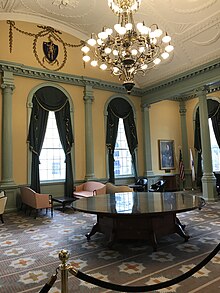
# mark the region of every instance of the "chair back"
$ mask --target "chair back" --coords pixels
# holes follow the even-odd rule
[[[6,205],[7,200],[7,196],[3,196],[5,197],[0,197],[0,215],[2,215],[4,213]]]
[[[164,191],[164,187],[166,182],[166,180],[158,180],[156,183],[152,184],[149,190],[149,191],[156,192],[162,192]]]

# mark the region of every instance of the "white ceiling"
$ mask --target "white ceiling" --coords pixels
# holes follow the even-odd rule
[[[220,58],[220,0],[143,0],[139,10],[134,16],[135,22],[144,21],[147,26],[156,23],[163,30],[167,31],[172,38],[172,43],[175,48],[173,56],[169,60],[150,71],[143,77],[139,75],[136,78],[136,84],[141,87],[148,86],[216,59]],[[27,21],[51,26],[62,31],[69,33],[81,39],[85,39],[89,37],[92,32],[100,32],[103,26],[112,26],[117,22],[117,18],[108,7],[107,0],[69,0],[68,6],[59,7],[60,0],[0,0],[0,20],[16,20]]]

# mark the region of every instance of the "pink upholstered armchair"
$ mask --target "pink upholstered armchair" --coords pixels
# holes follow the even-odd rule
[[[39,208],[40,209],[46,209],[46,213],[48,211],[48,207],[51,211],[51,216],[53,216],[53,215],[52,196],[48,194],[44,194],[36,193],[35,191],[28,187],[22,187],[20,188],[21,194],[21,198],[22,204],[21,209],[23,205],[23,204],[33,209],[35,209],[36,213],[35,214],[35,218],[37,217]],[[30,212],[31,214],[31,209]]]
[[[73,196],[76,198],[90,197],[99,194],[106,194],[106,185],[100,182],[93,181],[90,181],[83,183],[79,185],[75,186],[75,189],[73,193]]]

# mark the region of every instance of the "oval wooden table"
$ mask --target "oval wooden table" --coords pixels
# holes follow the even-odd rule
[[[157,249],[157,239],[158,237],[175,233],[179,234],[186,241],[188,241],[189,237],[185,230],[185,225],[181,224],[177,216],[178,213],[186,212],[195,209],[201,209],[205,202],[203,198],[195,195],[190,195],[183,192],[165,192],[161,193],[157,192],[123,192],[119,193],[99,195],[87,198],[76,200],[72,205],[74,209],[83,212],[97,215],[97,221],[90,232],[86,236],[88,240],[97,232],[101,232],[107,237],[110,248],[116,239],[148,239],[156,252]]]

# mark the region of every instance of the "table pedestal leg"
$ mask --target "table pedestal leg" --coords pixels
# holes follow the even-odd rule
[[[185,229],[185,225],[181,224],[180,220],[176,217],[175,225],[176,233],[185,239],[185,243],[186,242],[189,240],[190,236],[187,234],[186,233],[184,230]]]
[[[97,223],[96,222],[93,226],[91,231],[89,232],[91,233],[88,233],[84,236],[86,236],[88,241],[90,240],[91,236],[95,234],[95,233],[99,231],[99,224]]]

